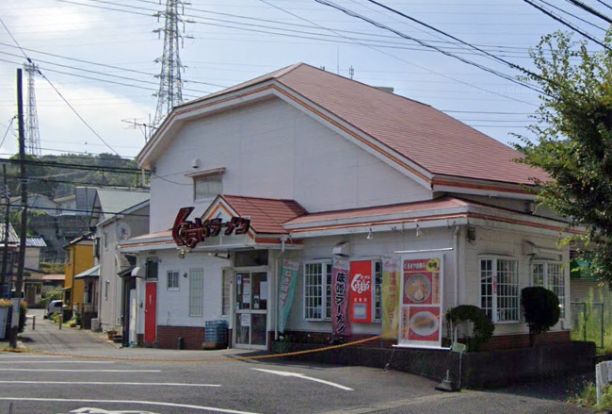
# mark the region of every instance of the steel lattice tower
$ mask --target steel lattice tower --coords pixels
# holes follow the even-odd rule
[[[41,155],[41,149],[39,127],[36,105],[35,86],[35,76],[39,71],[38,66],[31,61],[24,64],[24,69],[27,74],[28,99],[26,109],[26,151],[30,154],[37,157]]]
[[[159,77],[159,88],[156,94],[157,100],[156,112],[153,121],[153,126],[158,126],[161,122],[166,114],[170,112],[172,108],[183,101],[182,92],[182,78],[181,73],[184,69],[179,54],[179,42],[182,46],[183,39],[184,25],[190,21],[183,20],[184,6],[190,4],[183,0],[166,0],[165,11],[156,13],[157,18],[164,17],[164,27],[153,30],[159,35],[163,34],[164,45],[162,57],[154,61],[161,64],[161,69]],[[179,22],[182,26],[182,33],[179,29]]]

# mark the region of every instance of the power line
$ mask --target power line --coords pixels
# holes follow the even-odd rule
[[[16,117],[17,116],[13,116],[10,120],[6,130],[1,141],[0,142],[0,148],[3,145],[7,136],[10,131],[12,124],[14,121]]]
[[[332,2],[325,0],[314,0],[315,2],[335,9],[342,12],[347,15],[364,21],[372,25],[391,32],[401,37],[418,43],[425,47],[433,49],[449,57],[451,57],[469,65],[473,66],[499,77],[542,94],[542,91],[531,85],[516,79],[511,76],[491,68],[470,60],[457,55],[427,42],[406,34],[398,30],[376,21]]]
[[[606,3],[602,0],[598,0],[596,1],[608,8],[612,10],[612,6]]]
[[[72,181],[70,180],[60,180],[42,177],[27,177],[26,180],[34,182],[51,183],[69,184],[77,186],[86,185],[84,186],[103,187],[109,188],[128,189],[147,189],[148,187],[137,185],[126,185],[110,184],[95,182]],[[7,178],[21,178],[18,176],[14,176],[8,175]]]
[[[598,25],[580,17],[572,13],[545,0],[540,0],[540,2],[545,4],[552,8],[553,8],[561,12],[570,16],[574,17],[574,18],[601,30],[606,31],[606,29]]]
[[[586,32],[576,27],[562,18],[556,15],[550,11],[538,4],[533,1],[529,0],[522,0],[525,2],[555,20],[570,28],[576,32],[580,34],[586,38],[600,45],[609,50],[612,50],[605,44]]]
[[[393,8],[375,0],[367,0],[367,1],[393,13],[403,17],[411,21],[427,28],[433,31],[480,52],[497,61],[507,65],[512,68],[520,71],[534,77],[541,79],[541,76],[538,75],[523,67],[487,51],[473,44],[463,40],[438,28],[413,17]]]
[[[95,165],[90,165],[58,162],[34,160],[26,159],[24,162],[29,165],[63,168],[68,169],[75,169],[95,171],[106,171],[118,173],[133,174],[140,174],[141,170],[137,168],[127,167],[115,167]],[[15,160],[6,158],[0,158],[0,163],[5,162],[13,164],[19,163],[19,160]]]
[[[505,98],[514,101],[534,106],[532,103],[507,95],[493,91],[448,75],[442,73],[416,63],[412,61],[408,61],[388,52],[379,49],[371,45],[365,44],[354,39],[352,42],[370,49],[407,64],[417,67],[429,73],[432,73],[442,77],[484,92]],[[334,29],[319,25],[319,24],[274,4],[266,0],[258,0],[267,5],[294,17],[312,24],[337,34],[342,37],[350,39],[338,32]]]
[[[591,7],[579,0],[565,0],[568,2],[594,15],[605,21],[610,24],[612,24],[612,20],[595,9]],[[611,6],[606,6],[609,7]]]
[[[86,209],[66,208],[60,207],[56,208],[52,207],[43,207],[28,205],[28,208],[35,210],[53,211],[56,212],[58,211],[63,212],[80,212],[90,214],[112,215],[115,216],[120,215],[120,216],[143,217],[150,217],[146,214],[130,213],[106,211],[94,209],[90,210]],[[3,202],[1,205],[5,205]]]
[[[112,151],[118,155],[120,154],[106,142],[102,137],[78,112],[63,95],[48,78],[46,75],[39,70],[38,72],[47,82],[67,105],[71,110],[82,122],[92,133]],[[28,62],[32,64],[34,63],[27,55],[9,29],[1,17],[0,18],[0,22],[6,31],[12,39],[16,46],[18,46],[24,56]]]

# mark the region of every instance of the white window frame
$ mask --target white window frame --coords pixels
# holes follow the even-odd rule
[[[331,299],[331,268],[332,264],[330,260],[315,260],[304,262],[302,267],[303,271],[302,275],[303,285],[302,293],[303,305],[302,314],[305,321],[331,321],[331,307],[330,310],[330,314],[327,316],[327,287],[329,284],[330,293],[330,301]],[[310,265],[321,265],[321,313],[321,317],[307,317],[307,277],[306,268]],[[327,270],[329,266],[329,283],[328,283],[323,279],[327,277]],[[313,295],[312,297],[317,297]]]
[[[188,311],[190,317],[202,317],[204,313],[204,268],[190,268],[189,271],[189,297],[188,304],[189,308]],[[196,272],[201,274],[201,282],[199,286],[195,286],[194,281],[194,275]],[[197,290],[201,290],[201,295],[197,296],[193,294]]]
[[[519,261],[515,258],[511,256],[495,255],[478,256],[479,293],[479,307],[482,307],[482,300],[483,296],[482,285],[482,261],[492,261],[491,270],[491,283],[497,285],[495,290],[492,285],[491,298],[491,318],[493,323],[498,324],[509,324],[520,323],[521,314],[520,313],[520,282]],[[509,261],[514,262],[515,274],[516,281],[515,285],[517,290],[516,301],[516,312],[517,318],[510,320],[499,320],[499,314],[498,301],[499,291],[497,270],[498,268],[497,264],[498,260]]]
[[[567,283],[565,272],[562,261],[554,260],[539,259],[533,261],[530,267],[530,282],[531,286],[541,286],[553,292],[559,298],[560,314],[560,320],[565,320],[567,312],[567,297],[566,293]],[[562,281],[563,293],[562,299],[558,294],[550,283],[549,274],[549,265],[554,265],[559,266],[560,277]],[[536,265],[543,265],[542,285],[536,285],[534,278],[534,270]]]
[[[168,291],[178,291],[180,288],[180,271],[175,269],[170,269],[166,271],[166,287]],[[170,286],[170,274],[172,273],[176,273],[176,282],[177,286],[176,287],[172,286]]]

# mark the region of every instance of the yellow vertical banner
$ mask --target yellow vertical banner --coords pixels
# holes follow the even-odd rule
[[[399,296],[400,284],[398,268],[398,258],[389,257],[385,257],[382,261],[382,337],[388,339],[395,339],[398,337],[399,321]]]

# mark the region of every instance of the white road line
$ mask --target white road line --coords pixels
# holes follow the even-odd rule
[[[213,407],[185,404],[165,402],[151,401],[127,400],[109,400],[87,399],[76,399],[54,398],[40,398],[18,397],[0,397],[0,400],[11,401],[22,401],[45,402],[65,402],[94,403],[117,404],[130,404],[156,406],[183,408],[202,411],[208,411],[216,413],[241,414],[257,414],[259,413]]]
[[[103,382],[81,381],[39,381],[17,380],[0,380],[0,384],[29,384],[52,385],[59,385],[57,384],[66,385],[129,385],[144,386],[171,386],[194,387],[221,387],[221,384],[182,383],[140,382]]]
[[[50,369],[36,368],[1,368],[0,372],[5,372],[9,371],[18,372],[91,372],[98,373],[102,372],[109,373],[160,373],[162,370],[147,370],[139,369],[141,370],[118,369],[100,369],[96,370],[92,369],[91,370],[85,369],[56,369],[48,368]]]
[[[303,374],[284,371],[271,370],[267,369],[259,368],[251,368],[254,370],[271,374],[287,377],[294,377],[316,382],[334,387],[341,389],[345,391],[354,391],[354,389],[329,381],[313,377],[307,376]]]
[[[60,364],[114,364],[116,361],[90,361],[62,360],[0,360],[0,364]]]

